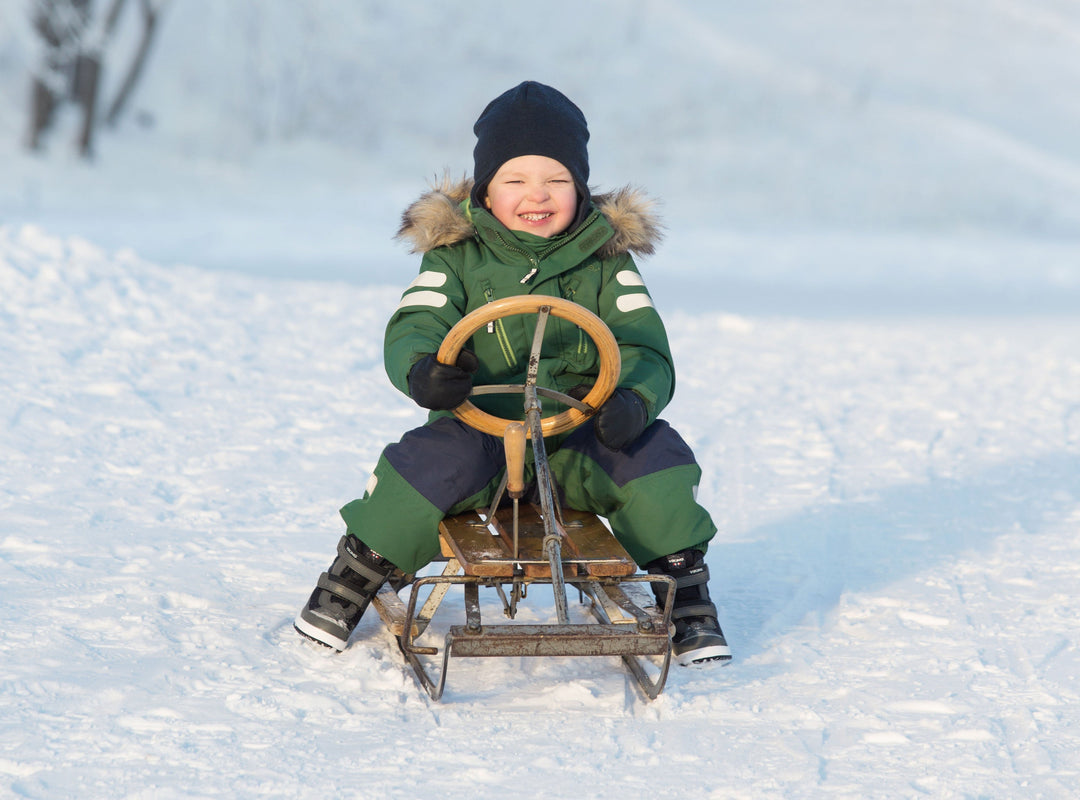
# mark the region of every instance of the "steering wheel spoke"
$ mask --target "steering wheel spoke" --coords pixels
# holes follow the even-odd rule
[[[562,392],[544,387],[536,387],[536,393],[540,396],[555,400],[580,411],[585,414],[590,415],[594,414],[597,410],[584,402]],[[523,384],[489,384],[474,387],[469,396],[475,396],[493,394],[524,394],[527,386]]]

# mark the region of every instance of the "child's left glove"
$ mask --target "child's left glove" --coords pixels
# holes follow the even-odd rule
[[[625,388],[617,388],[593,418],[595,435],[602,445],[612,451],[620,451],[634,442],[645,430],[648,420],[648,412],[644,401],[635,391]],[[575,399],[582,400],[593,387],[587,385],[578,385],[566,392]]]

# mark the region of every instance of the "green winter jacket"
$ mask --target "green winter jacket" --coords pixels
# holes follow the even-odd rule
[[[423,256],[418,277],[411,283],[385,329],[384,356],[387,373],[396,387],[408,394],[407,376],[412,366],[426,354],[436,352],[449,329],[466,314],[490,301],[528,293],[569,299],[598,315],[610,328],[622,352],[619,386],[634,390],[644,399],[652,422],[673,396],[675,377],[666,332],[630,253],[650,254],[661,233],[648,199],[632,188],[594,197],[591,213],[575,231],[548,239],[510,231],[485,210],[469,207],[469,180],[453,185],[444,181],[407,208],[398,235]],[[477,332],[465,346],[475,352],[481,364],[473,384],[524,384],[536,319],[532,314],[507,317]],[[586,333],[572,323],[552,316],[547,325],[537,384],[564,391],[580,384],[594,382],[599,366],[596,348]],[[474,405],[497,416],[513,419],[523,418],[522,394],[473,396]],[[563,410],[563,405],[545,400],[544,417]],[[450,412],[433,412],[433,418]]]

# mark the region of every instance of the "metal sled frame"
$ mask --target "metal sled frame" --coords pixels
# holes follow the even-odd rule
[[[526,295],[495,301],[467,315],[449,331],[437,356],[440,362],[454,364],[467,338],[492,321],[511,314],[536,313],[537,320],[526,379],[522,386],[474,387],[473,394],[514,391],[524,393],[525,424],[486,415],[467,402],[455,410],[456,416],[474,427],[504,438],[508,470],[489,509],[446,518],[440,525],[441,552],[447,563],[441,575],[414,579],[407,605],[386,585],[372,603],[396,637],[419,682],[435,701],[443,695],[450,657],[539,656],[620,656],[648,699],[655,699],[664,688],[672,655],[669,627],[676,582],[667,575],[636,575],[638,567],[596,515],[558,508],[543,438],[568,430],[589,419],[615,388],[620,370],[619,346],[601,319],[577,304],[558,298]],[[593,339],[601,359],[598,380],[582,401],[536,385],[541,346],[549,314],[574,322]],[[519,603],[533,584],[551,585],[557,620],[550,624],[485,623],[481,617],[480,586],[497,589],[506,616],[513,620]],[[442,667],[434,678],[425,662],[437,657],[439,648],[417,643],[451,587],[461,585],[464,592],[465,624],[451,627],[442,646]],[[524,495],[523,468],[527,439],[531,439],[539,503],[520,505]],[[576,587],[596,623],[572,623],[568,614],[566,586]],[[542,417],[540,396],[558,399],[570,410],[549,418]],[[661,612],[651,600],[648,584],[668,585]],[[659,674],[651,678],[645,662],[660,657]],[[500,509],[504,495],[512,501],[512,516]],[[421,605],[420,595],[427,587],[432,587]]]
[[[671,609],[675,581],[666,575],[626,574],[636,569],[629,557],[591,554],[560,556],[560,569],[551,570],[549,562],[534,555],[543,527],[539,509],[526,509],[519,530],[520,559],[513,559],[511,552],[497,552],[508,536],[500,514],[490,518],[478,511],[446,519],[441,527],[445,566],[441,575],[416,578],[406,604],[389,586],[384,586],[373,603],[394,636],[420,684],[437,701],[444,692],[450,657],[619,656],[647,698],[656,699],[665,684],[671,661],[670,612],[659,612],[648,589],[651,582],[668,584],[665,609]],[[495,588],[502,601],[504,615],[511,618],[532,585],[551,585],[557,612],[568,585],[575,588],[596,622],[576,623],[564,617],[550,624],[490,623],[481,618],[479,588]],[[454,586],[464,587],[465,625],[451,626],[442,645],[442,668],[433,674],[440,648],[417,643],[450,590]],[[617,542],[594,515],[566,511],[567,542],[572,549],[575,538],[595,538],[597,528],[603,528],[612,545],[621,550]],[[650,669],[647,660],[660,661]]]

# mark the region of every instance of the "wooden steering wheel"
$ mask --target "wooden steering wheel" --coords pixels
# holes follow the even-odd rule
[[[550,314],[578,325],[592,340],[598,349],[600,368],[595,384],[581,402],[554,390],[537,388],[537,393],[556,399],[570,406],[567,410],[541,419],[541,428],[544,438],[573,429],[589,419],[616,388],[621,368],[620,350],[611,331],[600,318],[585,308],[571,301],[555,297],[535,295],[520,295],[493,301],[469,313],[456,323],[447,334],[437,353],[437,360],[445,364],[454,364],[466,341],[481,327],[507,316],[532,313]],[[459,419],[480,431],[502,437],[508,425],[519,421],[497,417],[479,409],[471,401],[467,400],[452,411]],[[535,368],[539,361],[540,336],[536,336],[530,361],[530,372],[525,385],[474,387],[474,393],[507,392],[524,392],[526,387],[535,381]]]

